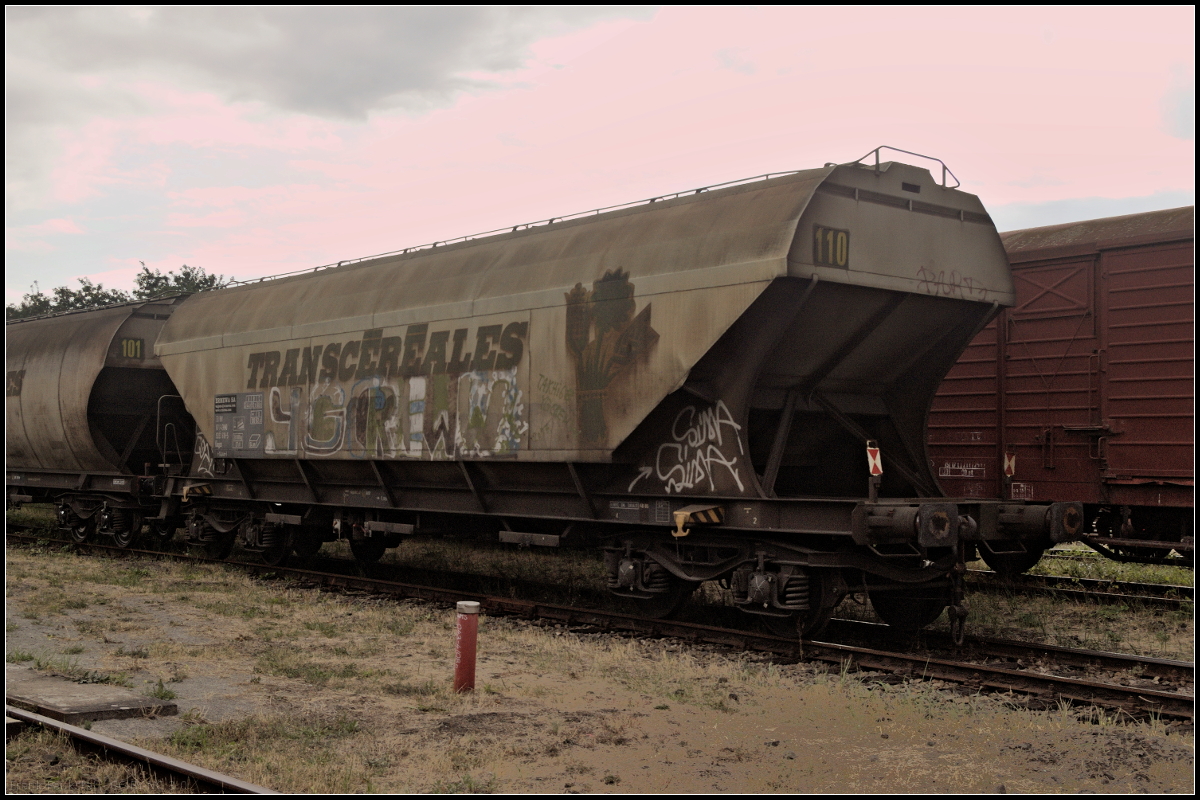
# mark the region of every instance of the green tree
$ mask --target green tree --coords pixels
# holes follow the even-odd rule
[[[233,280],[217,274],[209,275],[201,267],[194,267],[184,264],[179,272],[169,271],[165,276],[158,270],[151,270],[143,264],[141,272],[135,277],[135,288],[132,299],[148,299],[182,293],[193,293],[222,288]]]
[[[7,304],[6,309],[6,321],[68,311],[89,309],[120,303],[186,293],[192,293],[222,288],[232,281],[219,274],[208,275],[203,268],[183,265],[178,273],[170,271],[164,275],[158,270],[151,270],[142,263],[142,269],[135,278],[135,289],[131,294],[115,289],[107,289],[85,277],[78,279],[80,285],[78,289],[61,286],[46,294],[35,281],[30,293],[25,294],[20,304]]]

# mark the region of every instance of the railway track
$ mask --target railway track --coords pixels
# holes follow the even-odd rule
[[[1041,575],[1023,575],[1016,579],[1007,579],[989,570],[967,570],[967,586],[974,591],[1005,591],[1049,593],[1060,596],[1108,602],[1140,603],[1144,605],[1178,608],[1184,603],[1194,602],[1194,586],[1143,583],[1105,579],[1096,579]]]
[[[1096,551],[1074,551],[1070,552],[1054,551],[1047,551],[1041,556],[1041,561],[1065,561],[1103,563],[1107,560],[1106,556]],[[1172,566],[1187,569],[1194,569],[1194,559],[1175,556],[1168,556],[1159,560],[1151,561],[1140,561],[1134,560],[1134,563],[1148,563],[1157,566]]]
[[[13,706],[6,705],[6,716],[20,721],[26,725],[43,728],[65,737],[77,748],[100,754],[103,758],[143,766],[160,777],[182,785],[191,792],[251,794],[278,794],[273,790],[132,745],[128,743]]]
[[[996,592],[1047,593],[1062,597],[1105,603],[1135,603],[1147,606],[1178,608],[1184,604],[1194,602],[1194,590],[1192,586],[1146,583],[1108,579],[1098,579],[1026,574],[1014,579],[1003,577],[992,571],[969,569],[966,576],[968,589],[977,592]],[[29,533],[29,526],[8,525],[9,536],[34,536],[38,539],[65,545],[75,546],[73,541]],[[470,576],[454,573],[423,570],[423,574],[435,574],[441,579],[453,582],[456,578],[478,580],[478,576]],[[332,565],[340,559],[318,557],[321,563]],[[106,547],[98,543],[88,543],[93,547]],[[606,592],[597,592],[597,597],[607,596]],[[529,587],[534,589],[547,587],[539,585]],[[400,569],[406,572],[416,570]],[[1079,558],[1092,558],[1084,555]]]
[[[582,632],[599,631],[681,639],[686,641],[768,653],[786,659],[821,662],[838,669],[856,668],[916,679],[939,679],[982,690],[1008,692],[1050,702],[1062,701],[1092,705],[1141,717],[1156,715],[1163,719],[1194,720],[1194,693],[1170,689],[1171,684],[1191,688],[1194,684],[1194,663],[969,636],[962,649],[938,640],[938,634],[921,634],[939,646],[918,653],[828,641],[796,640],[763,633],[674,620],[648,619],[629,614],[493,596],[464,590],[399,582],[380,578],[240,562],[212,562],[197,557],[88,544],[83,549],[235,565],[262,576],[289,577],[314,586],[435,602],[478,601],[485,612],[564,625]],[[885,626],[839,621],[832,630],[892,639]],[[1071,673],[1099,670],[1113,676],[1108,681]]]

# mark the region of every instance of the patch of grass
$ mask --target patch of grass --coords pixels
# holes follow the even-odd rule
[[[339,628],[334,623],[325,621],[319,622],[305,622],[303,625],[305,629],[318,632],[327,637],[332,638],[340,634]]]
[[[456,793],[489,794],[496,790],[496,777],[490,774],[483,778],[477,778],[468,774],[453,782],[438,781],[429,789],[430,793]]]
[[[198,608],[223,616],[238,617],[245,619],[251,619],[264,616],[265,612],[258,606],[246,603],[242,603],[224,599],[198,604]]]
[[[58,656],[34,657],[34,668],[39,671],[61,676],[77,683],[107,684],[132,688],[133,684],[128,674],[124,672],[109,673],[90,670],[81,667],[75,659],[69,659]]]
[[[283,645],[277,645],[270,648],[258,658],[254,671],[277,676],[299,679],[316,686],[325,686],[332,681],[368,677],[376,673],[372,671],[362,671],[354,662],[343,664],[330,664],[310,659],[296,648]]]
[[[148,649],[144,647],[140,647],[132,650],[128,650],[123,646],[115,650],[115,655],[130,657],[137,659],[146,659],[150,656]]]
[[[167,701],[176,699],[177,695],[174,691],[166,687],[163,680],[160,678],[155,686],[146,692],[147,696],[156,699]]]
[[[244,779],[288,793],[345,794],[367,790],[374,771],[360,755],[363,747],[358,738],[361,731],[358,722],[344,715],[303,714],[298,715],[256,716],[220,723],[201,722],[179,729],[166,740],[155,744],[159,752],[219,771],[234,772]]]
[[[1044,558],[1030,570],[1030,574],[1056,575],[1070,577],[1187,586],[1194,586],[1194,570],[1172,565],[1125,563],[1114,561],[1102,556],[1084,545],[1064,545],[1047,552],[1052,557]],[[1057,553],[1064,553],[1076,557],[1069,559],[1057,559],[1052,556]]]
[[[9,651],[6,655],[6,663],[22,663],[34,660],[35,656],[32,654],[26,651],[16,649]]]

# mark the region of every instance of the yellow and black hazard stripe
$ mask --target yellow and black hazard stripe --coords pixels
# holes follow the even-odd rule
[[[724,516],[723,506],[717,505],[690,505],[672,512],[676,526],[671,535],[678,537],[687,536],[687,524],[719,524],[723,522]]]
[[[185,502],[190,496],[209,496],[213,494],[212,484],[204,483],[184,485],[182,492],[182,498]]]

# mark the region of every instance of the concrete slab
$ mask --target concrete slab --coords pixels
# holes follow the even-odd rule
[[[6,715],[5,722],[6,742],[9,741],[21,732],[25,727],[25,722]]]
[[[175,703],[136,695],[124,688],[103,684],[80,684],[59,677],[45,676],[28,667],[6,663],[5,676],[6,704],[71,724],[90,721],[151,716],[170,716],[179,713]]]

